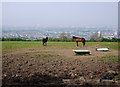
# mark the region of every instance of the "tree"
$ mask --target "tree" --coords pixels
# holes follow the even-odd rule
[[[61,41],[66,41],[70,39],[71,35],[70,33],[61,33],[59,37]]]
[[[98,41],[102,38],[98,36],[98,33],[95,33],[91,35],[90,40],[91,41]]]
[[[2,41],[6,40],[4,39],[6,38],[2,37]]]
[[[118,39],[116,38],[112,38],[112,40],[110,41],[114,42],[118,42]]]

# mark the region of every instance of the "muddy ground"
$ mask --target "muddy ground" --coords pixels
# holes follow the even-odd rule
[[[101,77],[103,76],[111,70],[117,72],[119,72],[118,67],[119,69],[118,64],[114,63],[104,63],[100,61],[98,61],[98,58],[100,58],[103,56],[109,55],[113,55],[118,56],[118,51],[113,49],[109,49],[111,50],[107,52],[97,51],[95,49],[96,45],[93,46],[79,47],[77,49],[91,50],[91,54],[89,55],[75,55],[75,54],[72,50],[76,49],[76,47],[69,49],[51,49],[45,50],[38,48],[29,48],[16,51],[8,53],[4,53],[2,57],[2,69],[3,75],[2,73],[3,79],[3,85],[48,85],[53,84],[57,85],[66,84],[64,85],[73,84],[82,85],[86,82],[84,81],[94,81],[94,83],[98,83]]]

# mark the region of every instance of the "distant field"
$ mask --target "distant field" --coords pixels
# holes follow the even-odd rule
[[[5,41],[3,42],[2,43],[2,52],[5,53],[10,52],[21,49],[27,48],[31,48],[44,49],[70,49],[74,47],[76,47],[76,42],[50,42],[46,43],[49,44],[47,46],[43,46],[42,43],[43,42],[37,41]],[[86,46],[99,45],[99,47],[108,47],[114,49],[116,49],[117,51],[118,47],[118,43],[116,42],[86,42]],[[79,42],[79,46],[83,45],[81,44],[83,43]]]

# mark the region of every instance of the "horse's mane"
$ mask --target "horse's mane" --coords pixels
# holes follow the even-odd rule
[[[79,38],[81,37],[72,36],[73,39]]]
[[[74,39],[77,37],[73,36],[71,37]]]

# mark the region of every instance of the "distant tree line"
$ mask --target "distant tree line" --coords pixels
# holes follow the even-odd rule
[[[105,38],[102,37],[101,39],[97,39],[97,40],[94,39],[86,40],[86,42],[120,42],[120,39],[116,38],[109,39]],[[55,42],[74,42],[75,40],[71,38],[67,39],[67,38],[62,39],[60,38],[52,38],[50,37],[48,41]],[[0,40],[3,41],[42,41],[42,39],[30,40],[28,40],[20,38],[4,38],[4,37]]]
[[[89,42],[120,42],[120,39],[116,38],[109,39],[107,38],[102,37],[102,38],[96,40],[94,39],[86,40]]]
[[[2,37],[2,41],[26,41],[26,39],[18,38],[20,37],[16,38],[6,38]]]

